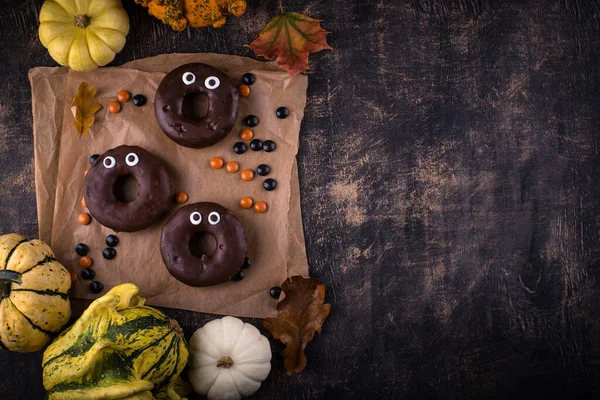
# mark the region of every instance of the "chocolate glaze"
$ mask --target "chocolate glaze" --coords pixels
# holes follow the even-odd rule
[[[122,231],[131,232],[146,228],[161,217],[171,203],[171,191],[169,174],[164,165],[150,153],[140,147],[123,145],[109,150],[93,162],[85,180],[84,197],[90,213],[99,223],[118,232]],[[135,177],[139,185],[139,192],[136,198],[130,202],[121,202],[114,195],[113,188],[117,179],[129,175]],[[139,159],[138,164],[129,167],[125,159],[129,153],[135,153]],[[107,168],[104,164],[104,160],[108,157],[114,157],[115,164],[114,168]]]
[[[159,84],[154,103],[156,118],[160,127],[168,137],[177,143],[185,147],[200,148],[210,146],[222,140],[232,129],[236,121],[238,112],[239,94],[237,88],[228,76],[218,69],[202,63],[189,63],[181,66],[168,73]],[[203,118],[199,119],[186,114],[184,110],[184,96],[193,94],[205,94],[209,100],[208,112]],[[217,77],[220,82],[219,86],[213,89],[207,88],[205,83],[208,77]],[[184,83],[184,78],[191,78],[185,73],[192,73],[195,79],[194,83],[188,84]]]
[[[246,238],[243,227],[239,221],[230,211],[218,204],[207,202],[201,202],[188,205],[181,208],[170,218],[163,228],[161,238],[161,254],[164,262],[171,275],[180,281],[190,286],[199,287],[215,285],[229,281],[240,269],[243,264],[247,249]],[[190,240],[197,232],[205,232],[211,234],[216,242],[216,249],[214,255],[197,257],[192,254],[189,247]],[[220,223],[213,225],[209,224],[209,216],[210,212],[217,212],[220,217]],[[201,223],[197,225],[191,224],[190,215],[195,212],[199,212],[202,217]]]

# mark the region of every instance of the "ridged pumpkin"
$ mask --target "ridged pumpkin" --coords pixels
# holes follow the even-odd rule
[[[123,284],[113,288],[105,295],[95,300],[75,323],[61,334],[45,351],[43,357],[43,385],[49,391],[49,400],[140,399],[166,399],[177,400],[190,389],[178,378],[188,361],[188,349],[180,327],[175,321],[156,309],[143,305],[145,300],[138,295],[138,287],[132,284]]]
[[[48,245],[39,240],[28,240],[16,233],[0,236],[0,347],[10,350],[28,352],[39,351],[68,322],[71,313],[69,295],[71,280],[69,273],[64,266],[54,259],[54,254]]]
[[[39,17],[40,22],[39,31],[39,37],[41,42],[48,50],[52,58],[60,64],[81,71],[88,71],[107,64],[113,60],[118,52],[123,49],[129,29],[129,17],[123,8],[120,0],[46,0],[42,6]]]

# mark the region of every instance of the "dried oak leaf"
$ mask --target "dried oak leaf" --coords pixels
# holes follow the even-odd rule
[[[291,78],[308,68],[308,61],[309,53],[333,49],[327,44],[326,37],[329,32],[321,28],[320,24],[321,20],[316,20],[298,13],[289,12],[278,16],[272,20],[259,32],[259,37],[248,46],[258,55],[271,60],[277,57],[277,64],[288,71]]]
[[[82,136],[87,134],[95,119],[94,114],[102,108],[102,105],[94,99],[97,92],[96,88],[88,88],[88,82],[82,82],[79,86],[72,102],[71,110],[75,118],[73,125],[77,133]]]
[[[305,347],[313,338],[315,332],[320,334],[323,322],[329,316],[331,304],[324,304],[325,290],[324,285],[316,278],[304,278],[300,276],[293,276],[281,286],[286,298],[277,304],[278,317],[265,319],[263,324],[273,337],[280,340],[287,347],[281,353],[284,359],[284,364],[287,375],[291,376],[293,372],[299,373],[306,367],[307,361],[304,351]]]

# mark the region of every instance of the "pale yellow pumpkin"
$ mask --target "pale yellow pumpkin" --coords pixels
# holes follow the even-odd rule
[[[46,0],[43,5],[40,12],[39,38],[41,42],[48,50],[52,58],[60,64],[79,71],[88,71],[110,63],[116,55],[124,47],[129,28],[129,17],[123,8],[120,0]]]

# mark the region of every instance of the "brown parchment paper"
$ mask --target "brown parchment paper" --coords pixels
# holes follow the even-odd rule
[[[170,54],[135,61],[121,67],[100,69],[85,73],[59,68],[38,67],[30,70],[34,123],[36,186],[40,238],[50,244],[61,262],[79,273],[81,269],[73,247],[84,241],[89,247],[97,279],[105,285],[105,291],[119,283],[132,282],[138,285],[148,304],[210,313],[262,318],[276,315],[276,302],[267,294],[270,287],[279,285],[290,275],[308,275],[300,208],[300,196],[295,158],[298,147],[298,136],[306,99],[307,77],[299,76],[292,80],[273,64],[235,56],[211,54]],[[232,210],[242,222],[248,238],[249,255],[253,263],[243,280],[207,288],[191,288],[172,278],[164,266],[159,252],[160,232],[169,215],[177,209],[175,203],[167,216],[148,229],[132,233],[118,232],[117,258],[109,261],[103,259],[104,238],[113,231],[94,221],[88,227],[77,224],[77,215],[85,211],[80,204],[84,181],[83,172],[89,166],[88,157],[122,144],[141,146],[163,160],[171,173],[173,192],[186,191],[191,202],[214,201]],[[241,99],[238,121],[231,134],[217,145],[204,149],[190,149],[179,146],[165,136],[156,123],[153,107],[155,91],[165,73],[187,62],[204,62],[227,72],[235,82],[240,82],[244,72],[253,72],[257,78],[249,97]],[[80,138],[73,130],[70,103],[78,86],[83,80],[98,89],[97,98],[105,107],[96,114],[96,120],[89,134]],[[239,175],[211,169],[208,161],[215,156],[240,162],[240,170],[266,163],[272,167],[271,177],[277,180],[277,189],[269,193],[262,188],[263,177],[257,177],[251,182],[243,182]],[[232,152],[245,115],[256,114],[261,122],[254,130],[256,138],[275,140],[278,149],[271,153],[247,151],[243,156]],[[121,113],[109,114],[107,105],[121,89],[146,95],[148,102],[144,107],[135,107],[131,102],[123,104]],[[270,209],[263,215],[239,208],[238,201],[243,196],[251,196],[255,201],[264,200]],[[79,279],[73,290],[73,297],[87,299],[97,297],[89,292],[88,282]],[[275,109],[283,104],[290,109],[290,116],[284,120],[275,118]]]

